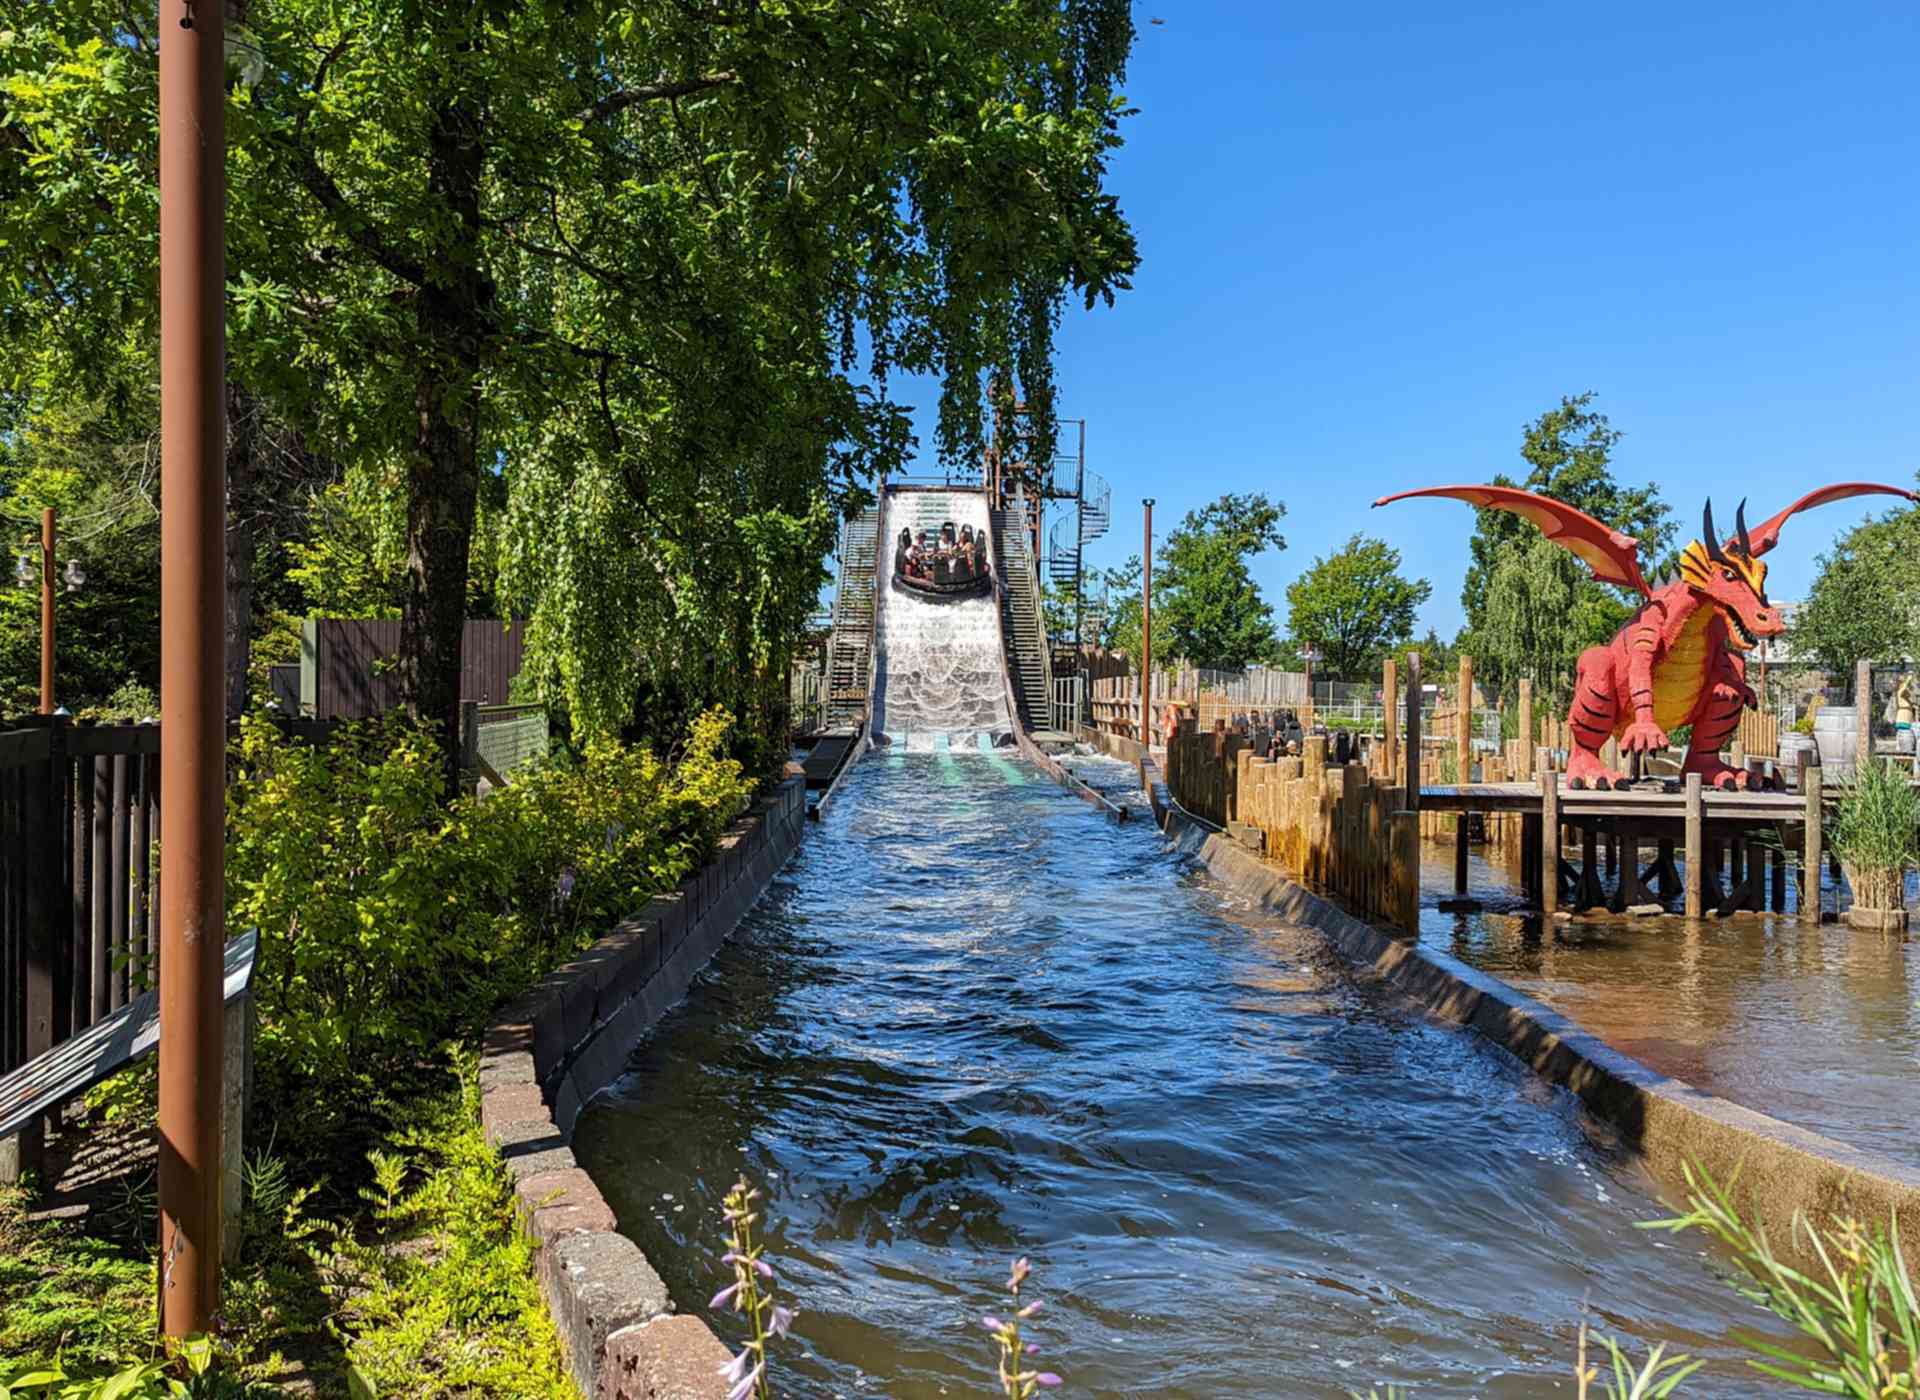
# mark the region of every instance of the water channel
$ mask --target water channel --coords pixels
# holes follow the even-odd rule
[[[723,1280],[718,1200],[742,1169],[766,1191],[781,1286],[803,1311],[783,1355],[782,1396],[981,1396],[992,1389],[993,1343],[977,1326],[1015,1255],[1033,1257],[1045,1358],[1077,1396],[1335,1396],[1394,1381],[1420,1397],[1572,1395],[1571,1358],[1583,1306],[1600,1330],[1714,1358],[1686,1394],[1731,1397],[1768,1393],[1734,1358],[1730,1331],[1766,1321],[1732,1294],[1694,1240],[1645,1234],[1634,1223],[1664,1213],[1639,1169],[1600,1141],[1575,1104],[1471,1036],[1436,1026],[1351,982],[1312,934],[1254,916],[1169,849],[1148,821],[1116,826],[1033,771],[996,755],[900,754],[868,757],[772,889],[679,1006],[634,1051],[627,1075],[582,1118],[575,1149],[685,1311],[700,1313]],[[734,1319],[709,1319],[731,1341]]]

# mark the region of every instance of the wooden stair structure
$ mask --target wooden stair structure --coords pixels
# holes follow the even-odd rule
[[[999,592],[1006,657],[1021,728],[1029,734],[1050,729],[1052,684],[1050,658],[1042,619],[1036,563],[1029,548],[1030,528],[1025,506],[1018,502],[1010,508],[989,510],[994,558],[1001,586]]]
[[[826,694],[824,700],[824,727],[828,733],[854,733],[867,719],[872,658],[879,512],[876,507],[845,522],[839,554],[840,564],[828,651]]]

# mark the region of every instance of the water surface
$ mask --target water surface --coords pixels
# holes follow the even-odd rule
[[[679,1007],[636,1048],[628,1075],[583,1117],[575,1149],[685,1310],[699,1314],[723,1280],[718,1200],[741,1169],[768,1191],[772,1253],[801,1313],[783,1396],[987,1394],[994,1348],[972,1319],[1002,1308],[997,1286],[1015,1255],[1033,1257],[1046,1359],[1080,1396],[1335,1396],[1386,1381],[1413,1384],[1416,1396],[1571,1396],[1570,1361],[1583,1304],[1602,1331],[1675,1342],[1717,1361],[1688,1395],[1765,1395],[1730,1358],[1729,1328],[1758,1318],[1723,1286],[1692,1241],[1645,1235],[1633,1222],[1663,1213],[1637,1168],[1593,1142],[1574,1102],[1471,1036],[1436,1026],[1349,982],[1313,934],[1253,916],[1167,847],[1147,821],[1115,826],[1035,773],[996,757],[870,756],[770,892]],[[709,1320],[730,1341],[739,1329],[725,1314]]]
[[[1828,923],[1816,928],[1770,913],[1695,920],[1582,914],[1566,924],[1518,916],[1526,904],[1509,870],[1478,848],[1470,855],[1469,888],[1485,909],[1471,914],[1441,914],[1434,905],[1453,894],[1452,843],[1428,844],[1423,853],[1422,942],[1485,969],[1559,1010],[1652,1069],[1841,1141],[1920,1167],[1920,1113],[1915,1106],[1920,1074],[1920,941]],[[1827,881],[1826,908],[1846,905]],[[1920,893],[1909,876],[1909,904]]]

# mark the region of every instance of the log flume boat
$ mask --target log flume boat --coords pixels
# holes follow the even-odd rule
[[[981,595],[991,590],[993,583],[991,566],[983,563],[977,571],[964,578],[955,577],[951,571],[936,571],[948,574],[943,578],[909,574],[902,568],[896,568],[892,581],[895,588],[901,591],[936,599]]]

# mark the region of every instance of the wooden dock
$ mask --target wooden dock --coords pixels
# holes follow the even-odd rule
[[[1469,814],[1517,814],[1520,819],[1519,862],[1522,887],[1546,914],[1601,908],[1617,912],[1663,912],[1677,895],[1686,916],[1787,910],[1787,884],[1796,883],[1801,921],[1817,922],[1821,916],[1819,870],[1832,859],[1823,849],[1825,791],[1819,766],[1799,769],[1799,791],[1704,789],[1697,774],[1681,784],[1602,790],[1568,788],[1563,775],[1543,768],[1540,781],[1423,786],[1418,793],[1420,811],[1455,813],[1455,909],[1472,908],[1468,886]],[[1650,847],[1654,859],[1643,867],[1642,856]]]
[[[1563,822],[1596,817],[1623,817],[1654,820],[1664,818],[1684,822],[1688,796],[1682,787],[1658,792],[1626,790],[1573,790],[1561,785],[1556,799]],[[1421,810],[1440,811],[1542,813],[1544,794],[1539,784],[1520,782],[1422,787],[1420,799]],[[1708,821],[1799,822],[1805,814],[1805,800],[1800,793],[1702,789],[1701,798]]]

